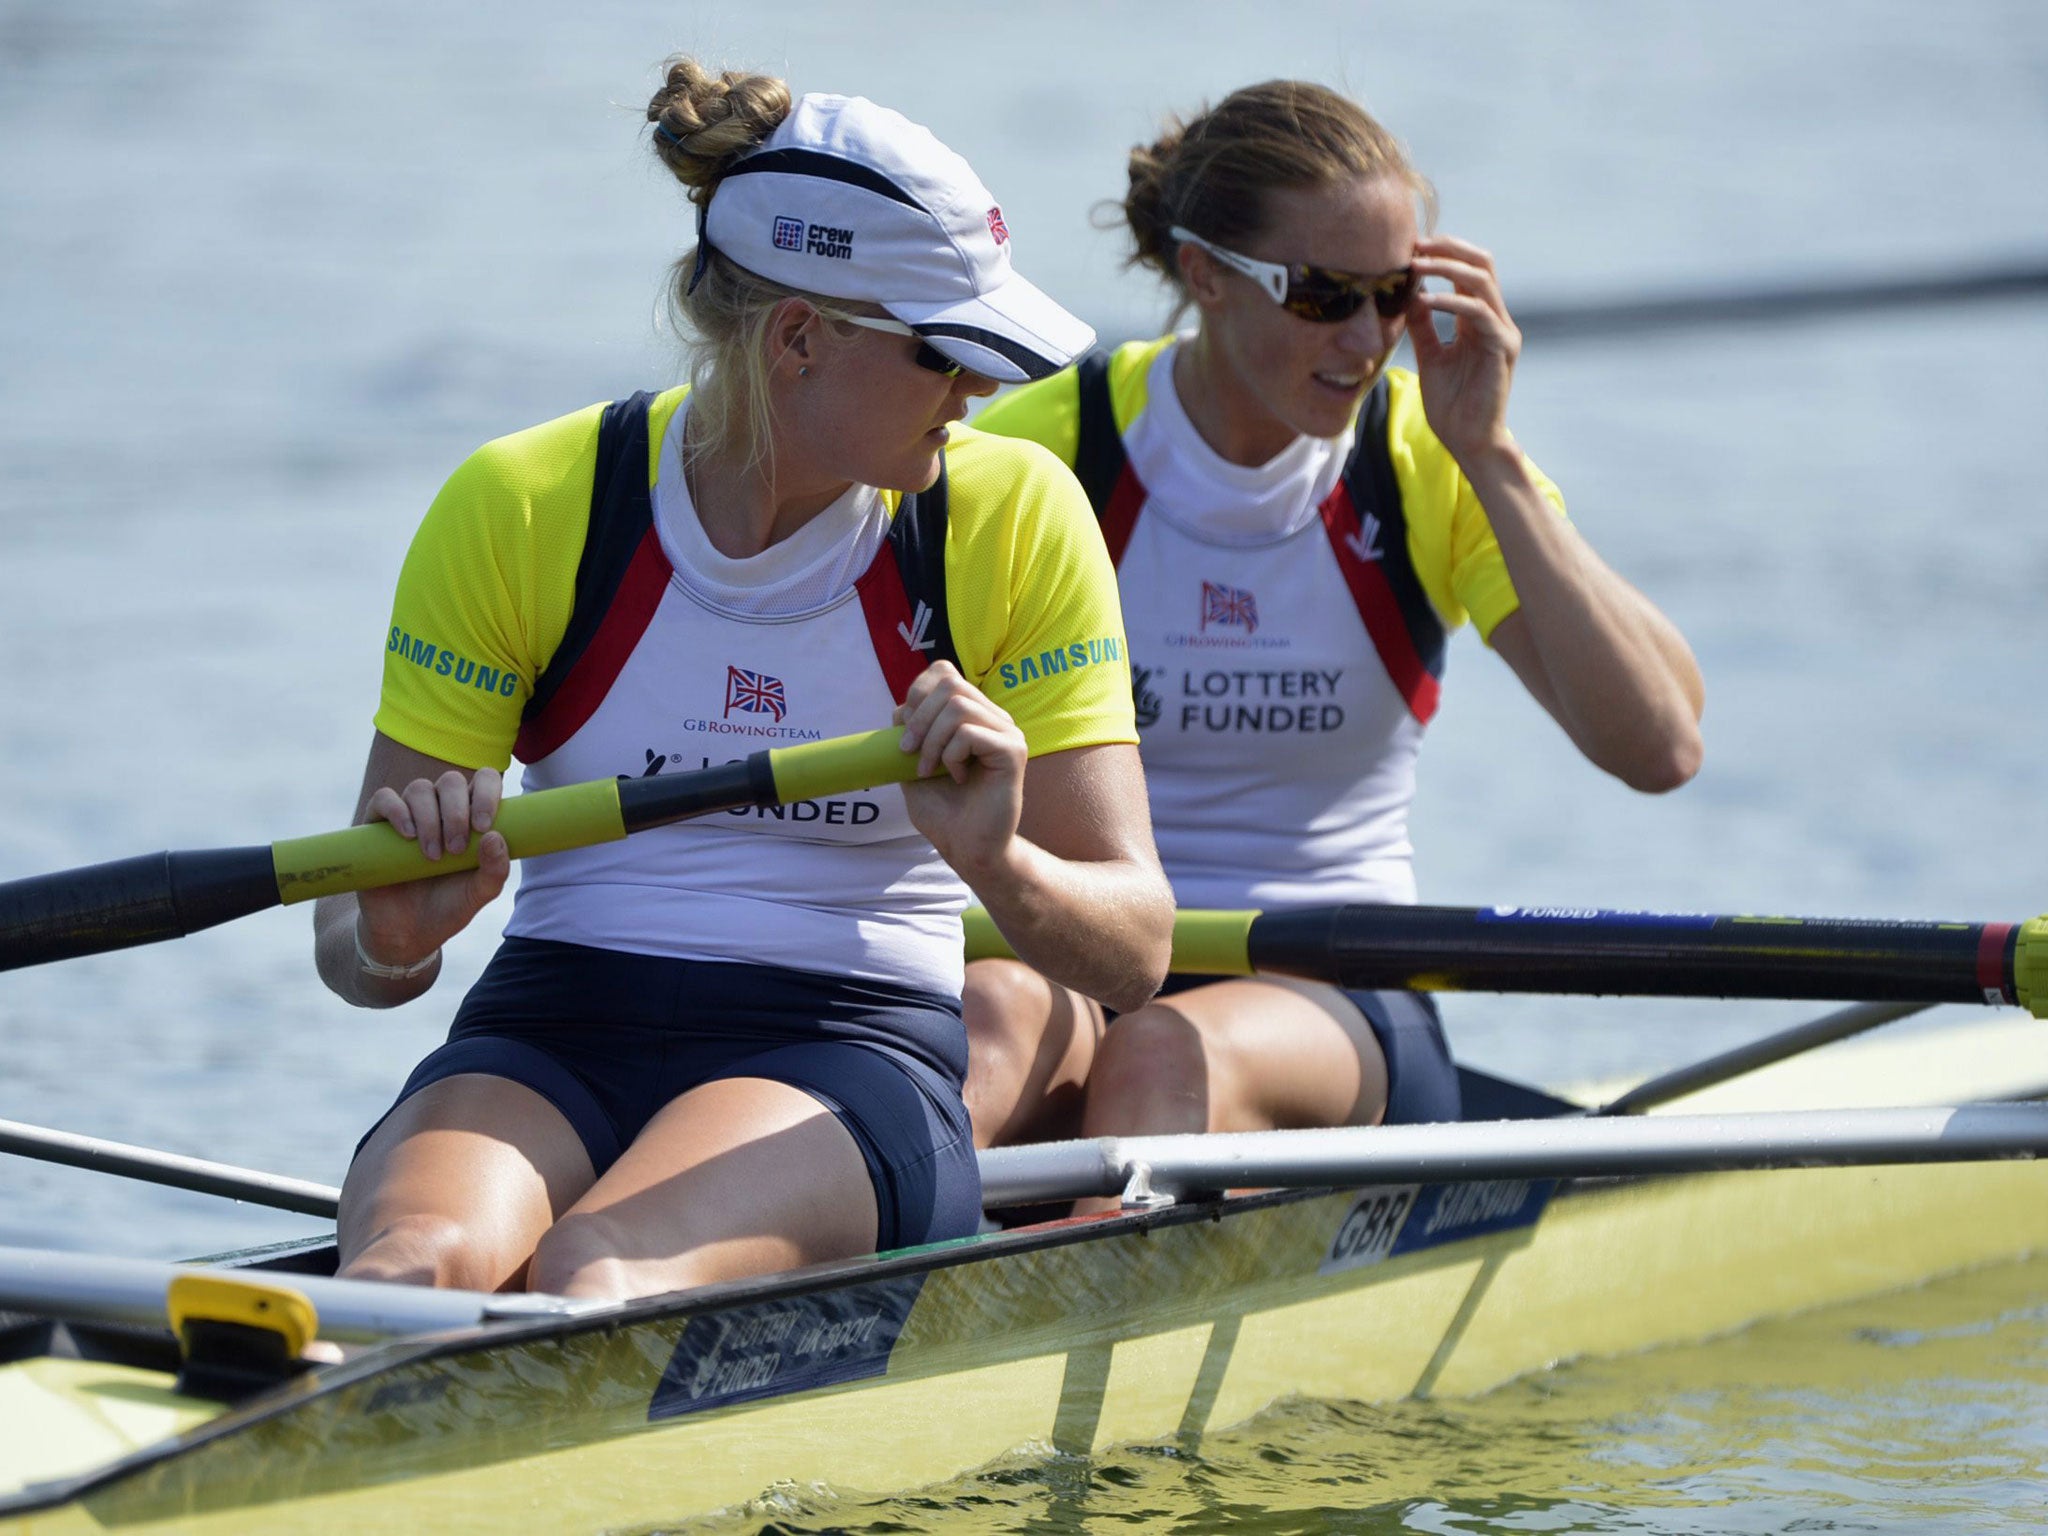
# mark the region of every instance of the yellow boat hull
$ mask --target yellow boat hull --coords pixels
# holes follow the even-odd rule
[[[40,1508],[0,1509],[0,1533],[601,1530],[675,1524],[791,1484],[879,1494],[938,1482],[1016,1451],[1092,1451],[1145,1440],[1196,1443],[1291,1395],[1357,1400],[1477,1393],[1565,1360],[1709,1338],[1763,1318],[1869,1295],[2048,1248],[2048,1165],[2006,1162],[1700,1175],[1563,1187],[1504,1185],[1282,1195],[999,1235],[721,1304],[713,1297],[680,1314],[652,1302],[599,1325],[523,1324],[520,1332],[387,1347],[222,1414],[175,1396],[164,1378],[48,1359],[31,1362],[53,1403],[47,1445],[24,1437],[11,1458],[43,1479],[97,1465],[78,1417],[129,1420],[97,1444],[101,1459],[136,1453]],[[1836,1099],[1868,1101],[1870,1072],[1912,1082],[1914,1052],[1972,1049],[1948,1034],[1868,1051],[1861,1073],[1835,1068]],[[2048,1064],[2029,1035],[1992,1031],[1973,1047],[2003,1050],[2009,1078]],[[8,1412],[16,1365],[0,1370],[0,1414]],[[1767,1078],[1741,1107],[1773,1103]]]

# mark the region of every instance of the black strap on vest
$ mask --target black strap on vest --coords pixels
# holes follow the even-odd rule
[[[1429,598],[1410,557],[1401,492],[1389,448],[1389,383],[1383,375],[1370,391],[1362,410],[1358,441],[1343,476],[1362,522],[1369,511],[1380,518],[1385,556],[1381,563],[1408,631],[1427,670],[1437,678],[1443,675],[1448,633]]]
[[[648,475],[649,454],[648,415],[653,396],[643,391],[607,406],[600,421],[588,526],[577,574],[571,615],[561,642],[537,681],[521,720],[534,720],[545,710],[603,623],[634,555],[652,524],[653,510]],[[947,482],[942,463],[940,478],[925,491],[905,496],[888,534],[914,618],[921,603],[931,615],[923,637],[933,642],[929,658],[959,664],[949,620],[945,576]]]
[[[1367,516],[1377,519],[1379,560],[1418,654],[1431,675],[1442,675],[1448,636],[1410,559],[1401,493],[1389,447],[1389,383],[1383,374],[1363,403],[1356,443],[1341,475],[1363,530]],[[1092,353],[1076,366],[1080,408],[1074,470],[1099,518],[1105,514],[1127,460],[1115,418],[1107,357]]]
[[[609,610],[633,556],[653,521],[649,480],[648,408],[653,396],[643,391],[607,406],[600,421],[589,519],[575,584],[572,611],[564,636],[537,681],[521,719],[528,722],[541,714],[587,648]]]
[[[1076,455],[1073,469],[1098,517],[1104,515],[1127,459],[1115,418],[1108,376],[1108,357],[1093,351],[1081,360],[1076,369],[1079,392],[1079,419]]]
[[[945,558],[948,516],[948,479],[942,455],[938,479],[924,491],[904,494],[888,533],[914,623],[921,608],[929,613],[928,625],[919,637],[933,643],[926,655],[930,661],[944,660],[959,668],[959,660],[949,619]]]

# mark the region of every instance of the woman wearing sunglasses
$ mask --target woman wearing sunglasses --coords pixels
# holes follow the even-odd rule
[[[1137,254],[1199,319],[1194,331],[1125,346],[990,404],[976,424],[1040,441],[1076,468],[1095,505],[1120,576],[1155,835],[1180,906],[1234,909],[1416,900],[1407,823],[1420,744],[1437,705],[1446,633],[1468,619],[1592,762],[1644,792],[1681,786],[1700,762],[1701,679],[1684,639],[1648,601],[1604,565],[1566,519],[1558,491],[1516,447],[1506,418],[1519,340],[1486,251],[1423,226],[1434,195],[1396,142],[1355,103],[1321,86],[1283,80],[1245,89],[1131,156],[1125,213]],[[1457,1118],[1459,1086],[1428,998],[1271,979],[1172,978],[1160,999],[1103,1027],[1097,1004],[1016,962],[980,962],[969,968],[970,1102],[983,1143],[1054,1136],[1262,1129]],[[1388,366],[1404,335],[1415,349],[1415,372]]]
[[[971,1233],[981,1214],[965,1105],[960,911],[972,890],[1049,977],[1129,1008],[1149,998],[1165,969],[1171,902],[1148,832],[1113,572],[1073,478],[1037,449],[961,427],[969,399],[1068,364],[1093,334],[1011,269],[1008,226],[968,166],[923,129],[858,97],[792,96],[780,81],[677,62],[647,108],[657,153],[697,205],[696,246],[676,268],[672,301],[695,339],[694,387],[597,406],[486,445],[448,481],[416,536],[399,582],[359,818],[386,820],[433,858],[478,839],[478,870],[320,903],[316,955],[329,986],[364,1007],[402,1004],[435,981],[441,948],[508,879],[498,773],[517,754],[528,788],[734,760],[757,748],[899,723],[927,782],[693,822],[528,862],[500,951],[353,1161],[342,1195],[338,1238],[347,1275],[619,1298]]]

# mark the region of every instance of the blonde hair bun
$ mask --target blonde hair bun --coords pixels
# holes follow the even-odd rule
[[[649,100],[645,117],[654,125],[653,148],[673,175],[688,189],[692,201],[702,206],[734,162],[760,145],[788,116],[793,102],[787,82],[768,75],[731,69],[713,74],[688,55],[666,61],[664,83]]]

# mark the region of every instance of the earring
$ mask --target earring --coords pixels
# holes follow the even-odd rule
[[[807,366],[800,366],[798,370],[798,374],[800,378],[808,378],[810,370]]]

